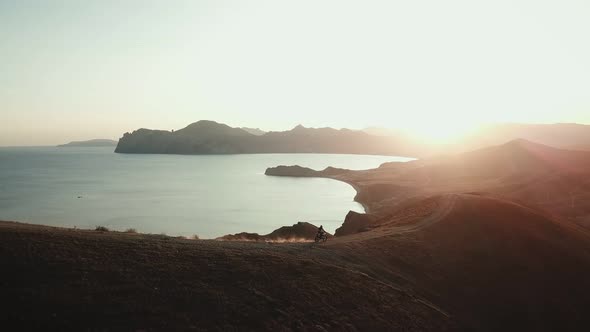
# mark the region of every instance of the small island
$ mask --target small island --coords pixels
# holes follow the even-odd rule
[[[114,140],[108,139],[91,139],[93,140],[81,141],[73,141],[69,143],[60,145],[57,146],[59,147],[116,147],[116,146],[118,142]]]

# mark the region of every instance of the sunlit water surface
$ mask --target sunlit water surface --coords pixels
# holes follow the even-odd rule
[[[331,166],[352,169],[374,168],[386,161],[408,161],[400,157],[314,154],[268,154],[199,156],[114,154],[112,148],[42,148],[0,148],[0,220],[10,220],[57,226],[92,228],[100,225],[116,230],[136,228],[139,232],[189,236],[197,234],[202,238],[212,238],[227,234],[245,231],[266,234],[281,226],[294,224],[298,221],[308,221],[317,225],[322,224],[330,233],[340,226],[347,212],[351,210],[363,212],[362,206],[352,200],[356,192],[350,185],[335,180],[315,178],[292,178],[264,176],[266,167],[281,165],[298,165],[319,169]]]

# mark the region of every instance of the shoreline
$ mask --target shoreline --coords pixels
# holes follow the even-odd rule
[[[355,170],[335,168],[330,166],[322,170],[317,170],[297,165],[288,166],[280,165],[278,166],[267,168],[264,174],[267,176],[300,178],[324,178],[339,181],[348,184],[354,189],[356,193],[352,201],[359,203],[363,208],[365,214],[369,214],[372,212],[370,206],[369,207],[370,202],[364,202],[358,199],[363,194],[363,190],[357,182],[343,178],[342,176],[354,172],[359,172]]]
[[[101,232],[91,228],[82,228],[75,226],[71,227],[65,226],[56,226],[43,223],[42,224],[29,221],[18,220],[6,220],[0,219],[0,227],[6,227],[2,225],[21,225],[31,227],[35,227],[48,228],[58,230],[99,233]],[[153,233],[144,233],[139,230],[135,230],[135,232],[128,232],[124,230],[108,229],[109,230],[103,233],[115,233],[133,235],[163,237],[178,239],[206,241],[206,240],[215,241],[229,241],[221,239],[225,237],[234,235],[236,234],[224,234],[220,236],[212,238],[199,238],[197,239],[181,235],[168,234],[164,233],[159,234]],[[317,178],[323,178],[330,179],[348,184],[350,186],[355,190],[355,196],[353,197],[353,201],[361,205],[364,211],[364,214],[370,214],[370,209],[367,203],[362,202],[357,199],[361,193],[361,189],[359,185],[354,182],[336,177],[327,175],[315,176]],[[272,231],[275,231],[288,225],[282,225]],[[346,216],[345,215],[340,226],[341,227],[346,220]],[[246,230],[242,230],[242,233],[250,233]],[[251,233],[249,234],[257,234],[261,236],[265,234]]]
[[[363,209],[363,214],[371,214],[370,202],[361,201],[359,198],[364,191],[359,184],[353,181],[340,177],[339,174],[323,174],[327,169],[334,169],[330,166],[322,171],[313,170],[315,176],[295,176],[271,175],[264,173],[267,176],[299,177],[309,177],[322,178],[334,180],[347,184],[354,189],[355,193],[352,201],[358,203]],[[57,229],[73,231],[80,231],[97,232],[95,228],[102,225],[85,225],[81,227],[74,225],[52,225],[43,222],[39,223],[29,220],[8,220],[0,219],[0,224],[13,224],[31,226],[45,227],[53,229]],[[134,235],[133,234],[150,236],[156,236],[181,239],[193,240],[194,235],[168,234],[168,232],[156,233],[152,233],[144,232],[140,229],[130,228],[117,229],[116,226],[107,226],[109,232]],[[236,234],[244,233],[255,234],[262,237],[266,234],[260,233],[250,233],[248,229],[242,229],[237,233],[232,233],[222,234],[215,237],[199,238],[199,240],[211,240],[216,241],[225,237],[232,236]],[[354,210],[349,210],[342,218],[340,223],[335,227],[334,232],[345,224],[348,213]],[[271,230],[267,235],[283,227],[287,227],[287,224],[276,225],[277,228]],[[339,169],[348,172],[354,172],[354,170],[344,169]],[[133,229],[133,232],[128,232],[127,229]],[[296,223],[295,219],[291,222]]]
[[[357,199],[361,193],[361,189],[359,185],[351,181],[346,180],[334,177],[324,176],[325,177],[320,176],[317,178],[326,178],[331,179],[345,183],[349,185],[354,189],[356,193],[354,197],[353,196],[353,201],[357,202],[358,203],[363,207],[365,215],[366,214],[370,214],[371,212],[369,207],[367,204],[369,203],[364,203],[360,201]]]

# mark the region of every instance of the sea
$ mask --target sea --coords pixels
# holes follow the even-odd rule
[[[174,236],[212,238],[245,231],[266,234],[282,226],[290,226],[302,220],[323,227],[332,234],[342,223],[348,211],[364,212],[363,206],[353,201],[356,192],[350,185],[333,179],[276,177],[264,175],[266,168],[281,165],[299,165],[319,170],[329,166],[358,170],[378,167],[381,163],[394,161],[405,162],[411,158],[385,156],[329,154],[253,154],[231,155],[188,155],[114,154],[114,148],[2,147],[0,151],[0,220],[86,229],[93,229],[98,226],[120,231],[132,228],[142,233],[163,234]]]

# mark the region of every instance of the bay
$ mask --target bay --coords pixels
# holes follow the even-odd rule
[[[332,232],[341,225],[348,210],[363,212],[362,206],[352,200],[356,191],[347,184],[330,179],[273,177],[264,175],[265,168],[280,165],[299,165],[320,170],[328,166],[352,169],[366,169],[378,167],[382,162],[411,160],[403,157],[357,155],[316,154],[183,155],[115,154],[112,148],[76,148],[26,147],[22,148],[0,148],[0,219],[56,226],[86,228],[102,226],[115,230],[135,228],[138,232],[188,236],[196,234],[202,238],[213,238],[227,234],[245,231],[266,234],[279,227],[305,221],[318,225],[322,224],[327,231]]]

